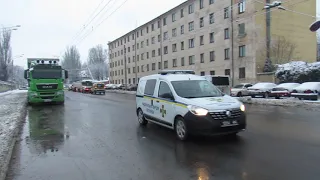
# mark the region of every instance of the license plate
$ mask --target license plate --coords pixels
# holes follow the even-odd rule
[[[51,102],[53,100],[49,99],[44,99],[44,102]]]
[[[221,127],[235,126],[239,124],[238,123],[236,120],[231,120],[233,121],[223,121]]]

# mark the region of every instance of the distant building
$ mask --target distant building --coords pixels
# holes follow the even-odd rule
[[[250,0],[188,0],[158,17],[109,43],[109,71],[111,83],[125,83],[125,75],[127,71],[127,83],[136,84],[141,76],[157,73],[161,69],[188,69],[195,70],[198,75],[230,75],[235,84],[242,82],[257,82],[257,72],[262,72],[266,56],[266,10],[262,10],[265,4],[258,1]],[[274,64],[280,64],[293,59],[305,60],[312,62],[316,61],[316,49],[311,47],[316,44],[315,33],[310,32],[308,28],[314,19],[300,14],[273,8],[271,14],[270,29],[271,43],[270,56]],[[284,1],[282,6],[292,10],[316,16],[316,0],[303,1],[299,0]]]

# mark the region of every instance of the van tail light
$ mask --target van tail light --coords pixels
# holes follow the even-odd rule
[[[306,91],[303,92],[305,93],[312,93],[314,92],[310,90],[306,90]]]

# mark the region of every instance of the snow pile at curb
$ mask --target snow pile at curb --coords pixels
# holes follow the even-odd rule
[[[316,107],[320,107],[320,101],[303,101],[295,98],[279,99],[268,99],[245,97],[238,97],[240,98],[236,98],[240,101],[247,104],[256,104],[265,105],[284,106],[307,106]]]
[[[106,93],[111,92],[111,93],[115,93],[128,94],[136,94],[136,91],[131,91],[117,90],[106,90]]]
[[[26,90],[20,90],[16,89],[18,90],[5,91],[7,92],[0,93],[0,97],[5,95],[14,94],[25,93],[28,91]]]
[[[9,94],[5,96],[3,95],[1,96],[0,113],[0,180],[2,180],[5,178],[6,174],[9,164],[14,145],[24,118],[26,113],[26,99],[27,93],[12,93],[14,94]]]

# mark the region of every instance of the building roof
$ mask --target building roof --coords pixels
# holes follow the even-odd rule
[[[164,13],[149,21],[138,27],[133,30],[130,31],[124,35],[112,41],[107,42],[109,47],[109,44],[114,43],[116,41],[120,40],[125,37],[132,34],[133,33],[134,33],[139,29],[155,21],[156,20],[161,19],[161,17],[168,14],[169,13],[181,8],[182,7],[183,7],[189,3],[196,1],[194,0],[188,0],[184,2],[171,9]]]

